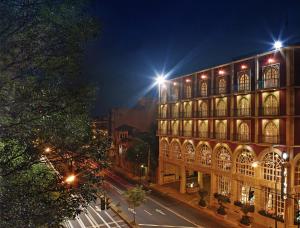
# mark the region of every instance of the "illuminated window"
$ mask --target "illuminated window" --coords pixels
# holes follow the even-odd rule
[[[172,143],[171,147],[171,151],[173,155],[172,157],[176,158],[177,159],[182,159],[182,155],[179,143],[175,141],[175,142]]]
[[[252,164],[254,161],[254,157],[253,153],[252,153],[247,149],[242,149],[239,154],[236,160],[236,172],[247,176],[254,176],[254,167],[253,169]]]
[[[216,129],[216,138],[219,139],[226,139],[226,125],[223,121],[219,121],[217,124]]]
[[[194,146],[190,143],[186,143],[184,149],[185,147],[185,158],[187,162],[194,162],[195,160],[195,151]]]
[[[250,104],[249,100],[245,97],[243,97],[239,100],[238,105],[238,115],[241,116],[246,116],[250,115]]]
[[[166,141],[162,141],[161,144],[161,152],[163,156],[168,157],[169,157],[169,152],[168,143]]]
[[[217,116],[225,116],[226,114],[226,102],[222,99],[220,99],[217,104],[216,110],[217,112]]]
[[[184,136],[192,136],[192,121],[184,121]]]
[[[277,87],[279,86],[279,65],[271,65],[273,66],[268,66],[263,69],[264,84],[264,88],[268,88]]]
[[[208,107],[207,102],[203,102],[205,101],[201,102],[200,107],[200,117],[207,117],[208,115]]]
[[[185,84],[185,98],[191,98],[192,96],[192,87],[190,83],[186,83],[188,84]]]
[[[296,185],[300,185],[300,160],[298,160],[296,165],[295,168],[294,185],[295,184]]]
[[[179,104],[177,103],[178,104],[173,104],[172,107],[172,117],[174,118],[178,118],[179,116]]]
[[[255,194],[250,200],[249,202],[249,196],[250,186],[247,184],[241,181],[238,181],[238,191],[239,201],[243,204],[247,204],[254,205],[255,199]],[[251,191],[253,191],[256,189],[251,188]]]
[[[220,146],[217,151],[216,158],[216,160],[217,168],[225,171],[229,171],[231,170],[231,166],[232,164],[230,152],[228,151],[226,147],[222,146]]]
[[[226,92],[226,82],[224,78],[220,78],[218,82],[218,90],[219,94],[227,93]]]
[[[239,75],[238,81],[239,91],[249,91],[250,89],[250,78],[247,72],[241,72]]]
[[[199,122],[198,129],[198,133],[200,134],[198,134],[200,138],[207,138],[208,136],[208,125],[206,121],[199,121],[198,124]]]
[[[206,166],[211,166],[211,157],[212,153],[209,147],[205,144],[200,144],[198,148],[199,152],[199,160],[201,165]]]
[[[283,201],[279,191],[277,194],[275,194],[274,189],[263,187],[263,199],[265,210],[267,213],[275,215],[276,214],[283,219],[284,219],[284,209],[285,205],[284,200]],[[277,213],[275,212],[276,208],[275,204],[276,202],[277,200],[277,209]],[[277,199],[276,201],[275,197],[277,197]]]
[[[200,87],[201,91],[200,89],[201,93],[201,96],[207,96],[207,82],[203,81],[201,83],[201,89]]]
[[[249,127],[247,123],[242,122],[239,126],[238,131],[238,140],[241,141],[249,141]]]
[[[184,103],[184,117],[191,117],[192,115],[192,107],[190,103],[191,102],[188,102]]]
[[[172,99],[174,100],[178,100],[179,96],[179,89],[177,85],[173,85],[172,90]]]
[[[278,114],[279,104],[278,100],[275,95],[271,94],[267,95],[269,96],[266,96],[264,103],[264,115],[276,115]]]
[[[167,92],[166,88],[163,88],[162,86],[161,91],[161,102],[165,103],[167,100]]]
[[[163,105],[162,107],[161,105],[161,116],[162,118],[166,118],[167,116],[167,105]]]
[[[223,176],[219,176],[218,174],[217,179],[217,185],[218,193],[226,196],[230,196],[231,189],[231,185],[230,178]]]
[[[167,122],[165,121],[161,121],[160,124],[160,132],[163,134],[167,134]]]
[[[269,143],[278,143],[279,141],[279,130],[277,126],[273,121],[270,121],[265,125],[264,130],[264,142]]]
[[[176,135],[174,136],[178,135],[178,128],[179,124],[178,126],[178,121],[173,121],[172,124],[172,135]]]
[[[274,152],[269,152],[271,153],[266,154],[263,159],[262,164],[263,177],[265,180],[274,181],[277,179],[280,183],[281,175],[281,170],[282,160],[278,154]]]

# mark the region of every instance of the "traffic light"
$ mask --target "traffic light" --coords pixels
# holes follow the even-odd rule
[[[101,210],[105,210],[105,206],[106,202],[105,204],[105,199],[103,195],[101,198],[100,196],[100,206]]]
[[[107,210],[110,209],[110,204],[111,202],[109,197],[107,197],[105,201],[106,201],[106,208]]]
[[[254,192],[255,191],[251,190],[251,187],[249,190],[249,194],[248,199],[250,202],[253,198],[254,196]]]

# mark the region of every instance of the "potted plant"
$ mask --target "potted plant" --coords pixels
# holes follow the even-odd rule
[[[200,189],[199,192],[200,199],[199,202],[199,206],[203,208],[206,208],[207,207],[207,203],[205,199],[208,194],[208,192],[204,189]]]
[[[243,213],[243,215],[240,221],[240,225],[243,227],[251,227],[251,219],[249,215],[248,217],[248,213],[251,212],[252,208],[251,209],[251,205],[247,204],[243,204],[241,208],[241,210]]]
[[[218,201],[219,207],[217,210],[217,214],[224,218],[228,217],[227,216],[226,207],[225,208],[224,203],[226,203],[230,200],[229,199],[228,197],[221,194],[216,194],[218,195],[215,195]]]

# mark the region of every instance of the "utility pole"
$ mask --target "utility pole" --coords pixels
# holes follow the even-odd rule
[[[150,145],[148,142],[148,154],[147,167],[148,167],[147,171],[147,175],[148,183],[150,183]]]

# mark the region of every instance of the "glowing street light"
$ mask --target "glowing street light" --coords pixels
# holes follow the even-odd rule
[[[46,153],[48,153],[52,150],[51,149],[50,147],[46,147],[45,150]]]
[[[283,152],[282,157],[284,160],[285,161],[286,161],[288,157],[288,153],[287,152]]]
[[[281,41],[275,41],[274,43],[274,47],[276,50],[279,49],[283,46]]]
[[[68,176],[65,180],[66,183],[71,184],[75,181],[76,177],[74,174],[72,174]]]
[[[164,83],[165,81],[165,76],[163,75],[158,75],[156,78],[156,83],[160,85]]]

